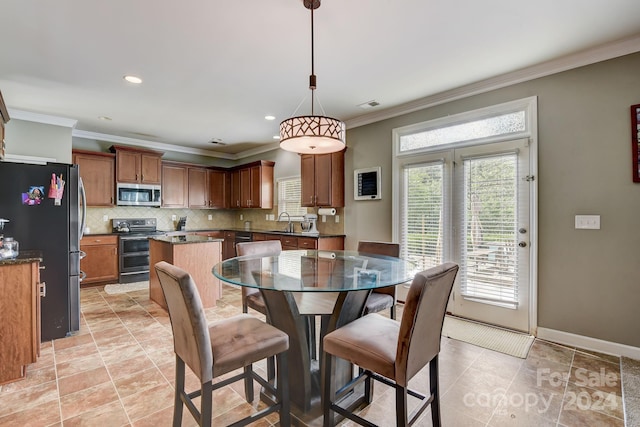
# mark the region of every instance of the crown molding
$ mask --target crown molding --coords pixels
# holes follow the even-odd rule
[[[255,155],[261,154],[272,150],[279,149],[279,141],[274,143],[266,144],[260,147],[247,150],[240,152],[235,155],[237,160]]]
[[[207,150],[164,143],[120,136],[74,129],[72,136],[74,137],[104,141],[145,148],[161,151],[169,151],[203,156],[220,158],[230,160],[236,160],[236,155],[234,155]]]
[[[11,118],[20,120],[33,122],[45,124],[54,125],[64,127],[73,128],[77,125],[77,120],[44,114],[31,112],[27,111],[8,108],[8,111]]]
[[[532,66],[483,80],[409,102],[401,105],[377,112],[362,115],[346,121],[347,129],[366,125],[456,100],[483,93],[520,83],[555,74],[572,69],[635,53],[640,51],[640,34],[635,36],[613,42],[580,52]]]

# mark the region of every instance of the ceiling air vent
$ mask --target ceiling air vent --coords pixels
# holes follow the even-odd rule
[[[357,106],[363,109],[368,109],[379,106],[380,104],[379,102],[375,100],[372,100],[358,105]]]

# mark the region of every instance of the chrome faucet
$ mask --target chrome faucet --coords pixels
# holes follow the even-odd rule
[[[290,233],[294,232],[293,231],[293,225],[291,222],[291,218],[289,214],[285,211],[285,212],[280,213],[278,217],[278,220],[279,222],[282,216],[282,215],[286,214],[288,218],[288,223],[284,231]]]

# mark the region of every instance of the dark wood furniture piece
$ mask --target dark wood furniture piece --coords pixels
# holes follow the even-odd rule
[[[319,155],[312,155],[304,154],[300,156],[301,160],[301,205],[309,207],[344,207],[344,158],[345,150],[339,152]]]
[[[231,169],[230,174],[230,208],[252,208],[273,209],[273,192],[274,168],[275,162],[262,160],[236,167]]]
[[[251,403],[254,399],[253,384],[254,379],[275,396],[275,402],[253,414],[233,423],[234,426],[247,425],[278,410],[280,426],[289,427],[291,422],[290,418],[287,357],[289,345],[289,339],[286,333],[247,314],[243,314],[210,323],[207,320],[199,294],[199,288],[187,272],[166,262],[159,262],[154,268],[166,299],[174,337],[174,349],[176,356],[176,375],[173,426],[182,425],[182,413],[184,404],[200,426],[212,426],[212,391],[243,379],[246,401]],[[277,388],[253,371],[252,364],[268,357],[276,357],[278,366]],[[185,392],[185,364],[199,379],[200,388],[192,393]],[[200,412],[191,400],[200,396]],[[214,383],[214,377],[228,376]],[[227,377],[241,368],[243,372]]]
[[[118,235],[85,235],[80,241],[80,248],[86,255],[80,262],[80,268],[86,275],[81,284],[83,285],[107,282],[109,281],[113,282],[117,281],[119,276],[118,255]]]
[[[40,310],[40,299],[46,292],[46,284],[40,282],[40,261],[36,258],[24,260],[0,260],[0,312],[3,320],[0,324],[0,385],[23,378],[26,372],[26,366],[37,361],[40,351],[41,331]]]
[[[149,248],[150,266],[154,266],[157,262],[165,261],[189,272],[196,281],[204,308],[215,307],[217,299],[221,296],[221,282],[211,274],[212,267],[221,261],[222,249],[221,240],[197,235],[188,234],[175,236],[158,236],[150,237]],[[149,298],[166,309],[167,305],[155,269],[150,268],[149,279]]]
[[[0,91],[0,160],[4,158],[5,154],[6,146],[4,139],[5,131],[5,125],[10,119],[3,97]]]
[[[126,146],[114,145],[110,148],[116,155],[116,181],[122,183],[161,184],[161,158],[163,153],[151,150],[148,150]]]
[[[446,263],[417,274],[413,280],[400,323],[376,314],[368,314],[333,331],[325,336],[323,342],[324,353],[322,357],[323,383],[323,426],[330,427],[336,425],[335,412],[361,425],[370,426],[370,422],[352,412],[353,403],[349,403],[349,409],[341,406],[342,402],[351,399],[355,387],[364,382],[364,402],[370,403],[373,391],[371,378],[396,389],[396,426],[408,426],[413,424],[427,407],[431,406],[432,426],[441,426],[439,399],[438,374],[438,355],[440,351],[441,334],[446,308],[458,269],[458,264]],[[347,361],[361,368],[360,375],[344,387],[337,387],[332,379],[340,361]],[[408,388],[409,380],[429,364],[429,397]],[[422,403],[412,413],[408,414],[408,395],[421,399]]]
[[[80,150],[72,150],[72,163],[79,165],[79,173],[84,185],[87,202],[87,206],[92,207],[110,207],[115,205],[115,155],[111,153],[102,153]]]
[[[162,207],[171,208],[187,208],[189,203],[188,198],[189,193],[188,180],[188,167],[182,164],[169,162],[162,162]]]
[[[214,267],[214,275],[224,281],[242,286],[255,287],[261,290],[271,323],[290,336],[289,365],[289,377],[292,405],[295,415],[305,421],[316,418],[320,411],[320,369],[318,361],[313,358],[309,345],[308,315],[319,315],[321,319],[320,342],[324,335],[362,316],[366,299],[373,288],[394,285],[405,282],[412,277],[413,265],[398,258],[369,256],[351,251],[330,251],[296,250],[292,251],[282,251],[280,255],[269,257],[238,257],[226,260]],[[350,381],[353,375],[352,365],[346,362],[337,364],[333,379],[339,387]]]

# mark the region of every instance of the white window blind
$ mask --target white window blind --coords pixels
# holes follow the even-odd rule
[[[461,236],[462,261],[460,273],[462,277],[461,293],[466,298],[507,306],[515,307],[518,303],[518,289],[517,285],[518,267],[515,249],[517,234],[517,154],[513,153],[464,160],[464,182],[461,189],[464,204],[463,213],[463,232]]]
[[[443,260],[444,164],[440,162],[427,164],[415,165],[408,165],[403,168],[403,191],[405,195],[403,202],[404,215],[402,215],[401,240],[402,257],[414,263],[419,271],[441,264]]]
[[[301,177],[293,177],[291,178],[282,178],[277,181],[278,185],[278,214],[285,212],[289,214],[292,220],[302,220],[307,211],[305,207],[301,207]],[[288,221],[287,215],[282,215],[281,220]]]

